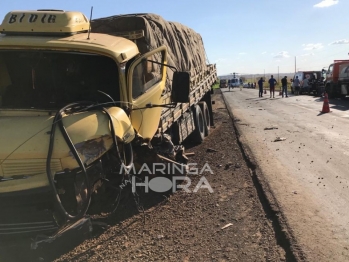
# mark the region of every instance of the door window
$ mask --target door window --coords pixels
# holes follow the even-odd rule
[[[162,53],[158,52],[144,59],[138,63],[135,67],[133,71],[132,80],[132,96],[134,99],[138,97],[147,92],[147,90],[154,86],[154,85],[162,80],[163,72],[163,66],[157,63],[163,63],[162,57]]]

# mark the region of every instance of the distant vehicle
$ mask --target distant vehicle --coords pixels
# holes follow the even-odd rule
[[[240,87],[238,86],[242,85],[242,80],[239,78],[232,78],[234,79],[230,79],[229,82],[229,87]]]
[[[221,79],[220,82],[220,88],[227,88],[228,87],[228,83],[226,82],[229,82],[225,79]]]
[[[250,87],[248,83],[243,83],[243,88],[249,88]]]
[[[322,75],[322,71],[298,71],[291,80],[292,84],[291,85],[291,91],[293,94],[295,89],[293,81],[296,77],[297,75],[300,82],[300,87],[299,94],[310,94],[312,93],[314,95],[321,96],[322,92],[323,82]],[[303,87],[303,81],[306,77],[309,81],[309,87],[307,88]]]
[[[341,98],[347,97],[345,96],[349,94],[349,60],[334,60],[334,63],[330,64],[328,69],[326,72],[325,85],[325,89],[328,94],[329,98],[338,97],[343,97]]]

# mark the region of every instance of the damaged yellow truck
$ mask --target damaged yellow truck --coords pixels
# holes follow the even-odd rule
[[[0,27],[0,240],[9,237],[46,235],[51,236],[86,217],[90,212],[110,203],[111,211],[116,205],[125,174],[120,172],[122,166],[141,165],[154,155],[179,163],[186,163],[181,143],[189,137],[196,142],[201,142],[208,133],[213,121],[212,114],[211,89],[217,78],[216,65],[208,64],[201,35],[180,23],[166,21],[156,14],[138,14],[114,16],[89,21],[83,13],[58,10],[37,10],[33,11],[15,11],[7,13]]]

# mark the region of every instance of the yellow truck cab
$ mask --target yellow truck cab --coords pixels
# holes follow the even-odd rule
[[[106,18],[92,21],[92,31],[90,22],[83,13],[59,10],[38,10],[34,11],[13,11],[8,13],[0,26],[0,207],[0,237],[34,236],[40,234],[51,235],[86,216],[92,204],[100,205],[100,192],[105,192],[107,188],[118,188],[108,195],[112,208],[120,195],[119,185],[125,180],[126,175],[119,172],[121,166],[131,166],[135,160],[142,162],[148,151],[159,150],[154,153],[175,159],[175,147],[191,135],[199,142],[208,134],[209,127],[212,123],[211,88],[217,78],[215,65],[202,64],[202,69],[191,71],[203,49],[203,43],[198,47],[197,56],[191,58],[193,65],[182,61],[184,68],[172,63],[170,45],[159,45],[145,50],[139,43],[151,32],[146,23],[141,25],[141,30],[123,30],[120,26],[111,32],[103,32],[103,25],[110,23],[117,24],[120,19],[133,19],[138,16]],[[143,13],[137,17],[149,22]],[[136,154],[137,150],[146,147],[147,151],[141,150]],[[178,28],[186,27],[177,23]],[[194,37],[202,38],[193,32]]]

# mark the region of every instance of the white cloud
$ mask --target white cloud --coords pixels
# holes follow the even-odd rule
[[[322,8],[324,7],[328,7],[333,5],[338,4],[339,0],[324,0],[319,3],[314,5],[314,7]]]
[[[323,45],[320,43],[316,43],[318,44],[305,44],[301,45],[305,47],[304,48],[303,50],[317,50],[323,48]]]
[[[282,51],[280,52],[275,55],[274,54],[274,58],[288,58],[289,56],[288,52],[286,51]]]
[[[314,56],[314,53],[307,53],[299,56],[302,56],[300,57]]]
[[[220,58],[216,60],[215,61],[214,63],[218,64],[227,60],[227,59],[224,58]]]
[[[266,54],[268,52],[263,52],[260,54]]]
[[[331,43],[329,45],[344,44],[349,44],[349,40],[348,40],[342,39],[344,40],[338,40]]]
[[[240,52],[239,55],[246,55],[246,53],[244,52]]]

